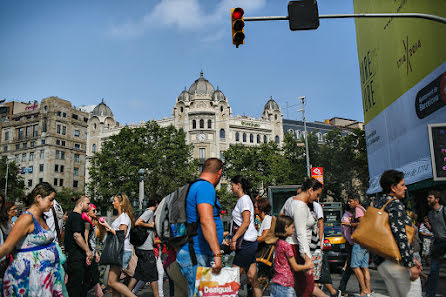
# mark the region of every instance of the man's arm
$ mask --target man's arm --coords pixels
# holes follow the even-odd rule
[[[200,223],[205,240],[207,241],[213,254],[218,256],[214,256],[215,265],[213,271],[217,273],[221,270],[222,265],[220,251],[220,244],[218,241],[216,226],[213,215],[213,205],[206,203],[200,203],[197,207],[200,220]]]
[[[144,220],[140,218],[137,218],[139,219],[135,222],[135,226],[140,226],[148,228],[154,228],[154,222],[150,223],[149,223],[144,222]]]
[[[81,233],[77,232],[74,232],[73,235],[73,237],[77,245],[83,249],[87,254],[87,258],[89,254],[91,257],[91,251],[90,251],[86,242],[82,236]]]

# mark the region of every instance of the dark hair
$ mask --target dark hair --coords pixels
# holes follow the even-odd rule
[[[432,190],[428,192],[428,196],[432,195],[433,197],[434,195],[435,199],[439,199],[441,198],[440,196],[440,192],[435,190]]]
[[[324,187],[323,186],[322,183],[321,183],[317,180],[311,177],[307,177],[305,181],[303,183],[301,187],[302,191],[305,192],[309,190],[310,189],[317,190]]]
[[[251,197],[251,199],[253,199],[252,194],[252,190],[251,192],[252,185],[249,179],[250,178],[245,177],[241,175],[235,175],[231,180],[231,182],[237,184],[241,184],[242,189],[244,193]]]
[[[392,185],[396,185],[403,180],[404,176],[404,173],[400,171],[394,170],[386,170],[382,175],[380,179],[380,184],[382,188],[383,192],[383,193],[388,194],[391,192],[391,187]]]
[[[359,194],[353,194],[347,199],[355,200],[360,202],[361,201],[360,196]]]
[[[223,163],[220,159],[216,158],[208,158],[205,162],[203,166],[202,172],[217,173],[218,173],[219,170],[223,168]]]
[[[6,211],[5,205],[6,201],[5,200],[5,196],[3,192],[0,192],[0,195],[2,198],[3,203],[0,206],[0,225],[3,225],[7,223],[9,219],[8,215]]]
[[[154,207],[159,203],[158,199],[150,199],[148,200],[147,201],[147,208],[150,207]]]
[[[265,212],[263,213],[268,214],[271,210],[271,206],[267,198],[260,198],[262,199],[258,199],[256,203],[257,203],[258,208],[259,212]]]
[[[276,220],[275,231],[274,229],[275,235],[275,236],[279,238],[280,239],[285,239],[287,236],[285,229],[285,227],[289,226],[294,223],[294,219],[289,216],[283,215],[279,215]]]
[[[36,202],[35,198],[39,195],[44,198],[52,194],[52,193],[56,193],[55,189],[47,182],[42,182],[38,184],[37,184],[33,190],[24,198],[24,203],[28,206],[30,206]]]
[[[15,202],[9,201],[5,203],[5,211],[8,212],[12,209],[11,208],[15,206]]]

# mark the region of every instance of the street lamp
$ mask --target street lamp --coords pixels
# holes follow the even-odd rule
[[[297,98],[302,101],[302,109],[298,109],[298,112],[302,112],[304,125],[304,137],[305,143],[306,157],[307,175],[307,176],[311,176],[310,171],[309,151],[308,145],[307,134],[306,122],[305,113],[305,96],[301,96]]]
[[[9,161],[13,159],[9,157],[11,156],[7,156],[6,161],[6,167],[5,184],[5,195],[4,199],[6,202],[7,198],[7,193],[8,179],[9,165]]]
[[[142,209],[142,206],[144,198],[144,174],[146,170],[147,169],[139,169],[140,178],[139,187],[139,209]]]

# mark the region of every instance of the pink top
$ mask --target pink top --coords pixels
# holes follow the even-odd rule
[[[287,287],[294,287],[294,278],[292,269],[287,258],[294,257],[294,255],[291,244],[285,241],[286,240],[279,239],[276,244],[274,264],[274,276],[271,281],[272,283],[276,283],[282,286]]]

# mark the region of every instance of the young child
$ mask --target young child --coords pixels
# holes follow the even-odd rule
[[[311,269],[314,265],[311,260],[306,261],[304,265],[298,265],[293,253],[292,247],[289,243],[285,241],[286,237],[290,236],[294,233],[295,229],[292,217],[281,215],[277,217],[275,229],[275,235],[280,239],[276,242],[274,265],[274,276],[271,281],[271,297],[296,297],[294,286],[294,280],[293,271],[299,271]]]

